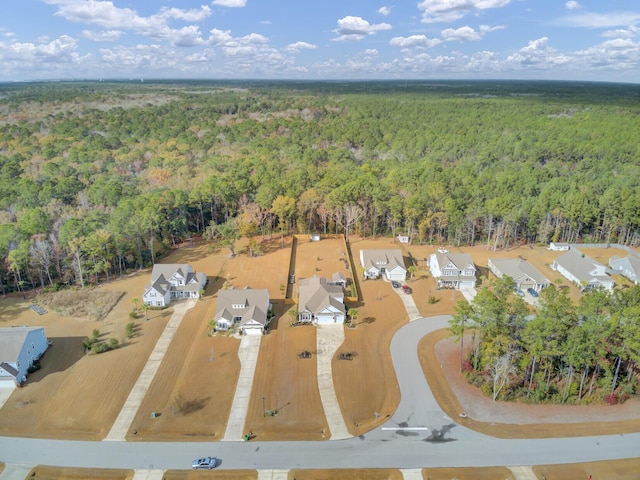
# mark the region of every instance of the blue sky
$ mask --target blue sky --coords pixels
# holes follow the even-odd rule
[[[313,1],[299,0],[0,0],[0,81],[76,78],[323,79],[528,79],[614,81],[640,83],[640,1],[634,0],[417,0],[410,1],[334,0]]]

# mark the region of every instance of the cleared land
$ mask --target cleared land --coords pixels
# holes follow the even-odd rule
[[[133,470],[101,469],[55,467],[45,466],[38,466],[33,468],[27,478],[39,480],[132,480],[134,475]]]

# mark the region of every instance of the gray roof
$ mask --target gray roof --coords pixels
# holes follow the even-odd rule
[[[503,275],[509,276],[516,281],[524,275],[528,276],[538,284],[549,284],[550,282],[547,278],[534,267],[525,260],[519,259],[511,259],[497,258],[495,259],[490,259],[490,261],[498,270]]]
[[[588,282],[594,279],[598,280],[600,282],[608,283],[614,281],[607,275],[595,275],[591,273],[596,268],[603,268],[605,267],[593,259],[583,254],[580,254],[574,250],[570,250],[569,252],[562,255],[555,260],[555,263],[570,272],[581,281]]]
[[[198,273],[191,271],[191,266],[187,264],[154,264],[151,275],[151,283],[145,289],[153,288],[163,295],[172,288],[175,290],[186,291],[198,291],[207,279],[205,273]],[[185,279],[185,285],[172,286],[168,280],[176,274]]]
[[[44,327],[28,327],[6,327],[0,328],[0,362],[7,362],[14,363],[16,362],[28,335],[31,332],[44,329]]]
[[[343,293],[342,287],[328,284],[326,278],[317,277],[313,277],[300,280],[298,312],[307,311],[315,314],[320,312],[330,305],[342,313],[346,312],[345,307],[342,301]]]
[[[406,270],[401,250],[399,249],[362,249],[362,258],[364,263],[363,267],[367,269],[373,267],[380,269],[381,266],[388,270],[392,270],[398,266],[405,270]]]
[[[263,325],[267,325],[267,314],[269,310],[269,291],[265,289],[255,289],[245,288],[243,289],[224,289],[219,291],[214,320],[217,321],[223,318],[230,321],[235,317],[241,317],[240,326],[252,319]],[[243,305],[239,308],[233,308],[234,305]]]
[[[633,276],[637,278],[640,277],[640,258],[634,255],[628,255],[628,256],[621,258],[617,256],[613,256],[609,261],[610,267],[614,270],[618,271],[623,270],[627,270],[633,272]]]
[[[449,263],[453,264],[458,270],[462,271],[472,267],[475,271],[476,269],[470,254],[462,253],[446,253],[436,252],[436,257],[441,270]]]

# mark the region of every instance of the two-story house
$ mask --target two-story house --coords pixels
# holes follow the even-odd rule
[[[430,270],[431,274],[436,280],[439,287],[450,288],[475,287],[477,270],[470,255],[461,253],[457,254],[439,252],[431,255],[429,261]]]
[[[205,273],[197,273],[193,271],[191,266],[187,264],[155,264],[152,270],[150,283],[145,289],[143,296],[143,301],[145,305],[161,307],[169,305],[172,299],[191,298],[199,298],[200,292],[205,287],[207,280]]]

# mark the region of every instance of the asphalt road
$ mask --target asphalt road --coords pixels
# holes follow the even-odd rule
[[[193,458],[209,455],[220,457],[222,469],[289,469],[364,468],[422,468],[426,467],[511,466],[583,462],[637,457],[640,450],[640,433],[604,436],[544,439],[495,439],[459,426],[442,412],[430,391],[417,358],[417,343],[425,334],[446,326],[449,316],[439,316],[415,321],[405,326],[395,335],[391,345],[391,351],[401,391],[401,402],[397,411],[383,426],[360,437],[336,441],[314,442],[179,442],[92,442],[0,437],[0,461],[11,464],[134,469],[188,469]]]

